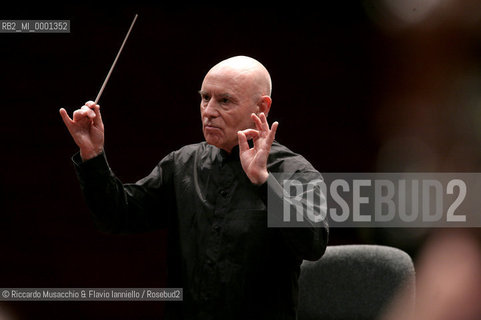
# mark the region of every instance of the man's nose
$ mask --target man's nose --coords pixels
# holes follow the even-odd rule
[[[207,104],[204,109],[204,116],[208,117],[209,118],[214,118],[218,116],[219,115],[215,101],[212,99],[208,101]]]

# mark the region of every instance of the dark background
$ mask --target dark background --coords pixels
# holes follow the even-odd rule
[[[307,158],[320,172],[433,171],[479,171],[479,135],[477,131],[478,95],[473,94],[479,82],[479,34],[473,26],[459,27],[455,19],[441,22],[433,29],[384,27],[384,10],[364,1],[330,1],[316,6],[299,3],[277,4],[273,6],[239,2],[235,5],[185,4],[110,4],[88,3],[42,7],[28,5],[4,8],[0,12],[0,19],[70,19],[70,34],[0,34],[0,146],[1,150],[0,191],[0,287],[165,287],[165,231],[139,235],[110,236],[95,230],[81,194],[70,158],[77,150],[58,113],[60,107],[65,107],[70,114],[88,100],[94,100],[136,12],[140,15],[100,101],[106,134],[106,152],[111,166],[122,181],[133,182],[147,175],[162,157],[186,144],[202,141],[198,94],[204,74],[218,61],[236,55],[249,55],[261,61],[270,72],[273,80],[273,104],[268,121],[279,121],[277,140]],[[45,318],[56,319],[159,319],[163,311],[163,303],[122,302],[24,302],[1,304],[21,319]],[[403,248],[414,256],[424,233],[418,230],[331,229],[331,244],[372,243],[393,245]],[[468,78],[458,75],[467,70],[471,70]],[[450,91],[446,88],[465,88],[463,78],[469,88]]]

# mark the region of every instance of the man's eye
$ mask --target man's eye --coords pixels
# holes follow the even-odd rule
[[[220,98],[220,103],[225,104],[229,103],[231,101],[227,98],[222,98],[221,100]]]
[[[210,99],[210,96],[208,95],[202,95],[202,100],[207,101],[211,100]]]

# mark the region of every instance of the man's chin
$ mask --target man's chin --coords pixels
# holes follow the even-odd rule
[[[219,148],[221,148],[222,144],[222,139],[220,139],[220,137],[209,135],[205,135],[205,141],[209,144],[215,146]]]
[[[220,149],[227,150],[225,151],[230,152],[231,148],[226,147],[226,145],[225,141],[224,141],[218,137],[207,135],[205,138],[206,143],[207,143],[216,147]]]

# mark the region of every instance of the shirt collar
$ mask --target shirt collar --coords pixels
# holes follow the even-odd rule
[[[225,150],[221,149],[220,150],[219,154],[222,162],[233,161],[239,160],[239,145],[237,145],[233,147],[230,153],[227,153]],[[248,140],[249,147],[252,148],[253,146],[253,140],[251,139],[252,140]]]

